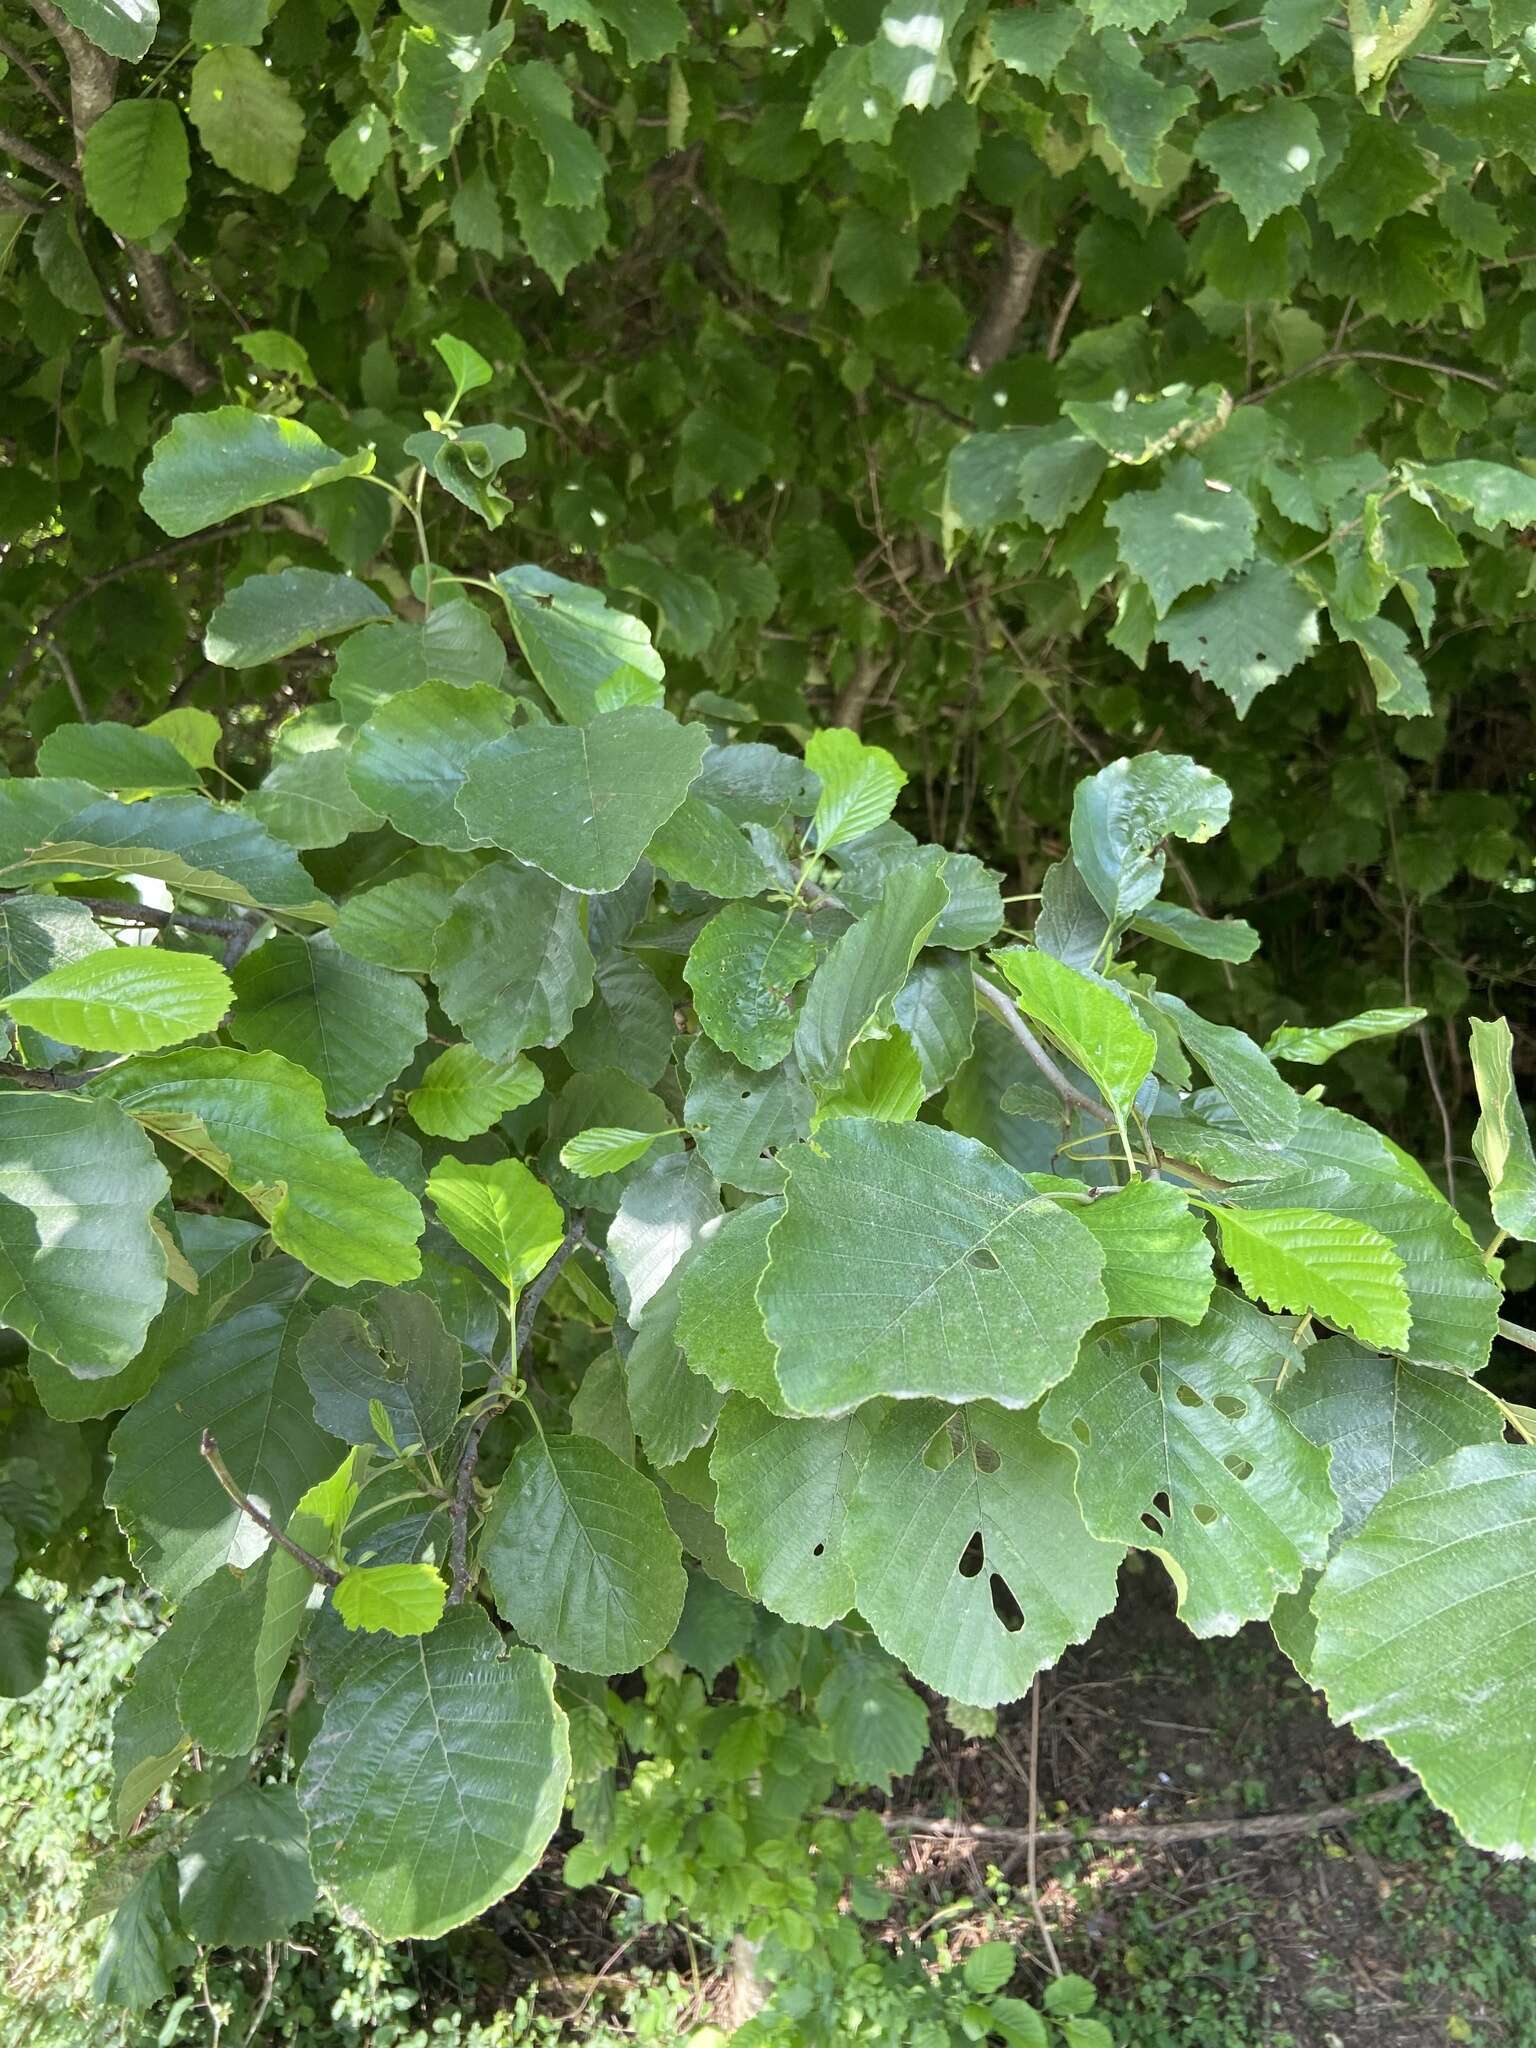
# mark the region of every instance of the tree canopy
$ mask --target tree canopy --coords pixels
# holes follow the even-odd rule
[[[487,2],[36,0],[0,37],[3,718],[12,774],[0,783],[0,1316],[8,1328],[0,1563],[69,1579],[130,1560],[169,1615],[116,1722],[119,1823],[161,1801],[156,1863],[125,1865],[108,1990],[168,1982],[192,1858],[257,1870],[264,1930],[303,1918],[319,1885],[381,1935],[439,1934],[521,1882],[573,1799],[588,1876],[622,1855],[591,1728],[604,1685],[688,1638],[717,1670],[768,1629],[779,1659],[912,1712],[909,1677],[973,1710],[1014,1698],[1109,1609],[1130,1547],[1159,1559],[1195,1634],[1264,1621],[1334,1710],[1410,1764],[1474,1843],[1536,1853],[1530,1753],[1531,1412],[1496,1337],[1536,1349],[1504,1304],[1532,1275],[1536,1165],[1516,1083],[1531,947],[1535,15],[1525,5],[1177,7],[1176,2],[698,11],[655,0],[491,10]],[[23,1694],[41,1671],[48,1617],[36,1590],[0,1592],[0,1681]]]

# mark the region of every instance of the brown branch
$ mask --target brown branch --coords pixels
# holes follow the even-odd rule
[[[65,1091],[84,1085],[105,1069],[80,1070],[75,1072],[30,1068],[8,1061],[0,1061],[0,1080],[28,1089],[49,1092]]]
[[[73,896],[66,899],[81,904],[95,914],[131,924],[163,929],[174,926],[190,931],[220,936],[231,936],[249,921],[243,918],[210,916],[163,909],[124,899]],[[0,891],[4,895],[27,894],[31,891]]]
[[[34,11],[61,47],[69,69],[72,119],[78,156],[88,130],[113,101],[118,62],[96,47],[84,34],[75,28],[52,0],[30,0]]]
[[[249,1519],[320,1582],[333,1588],[341,1583],[343,1575],[293,1540],[253,1503],[240,1487],[221,1457],[213,1432],[205,1428],[200,1439],[200,1451],[227,1496]]]
[[[867,650],[861,650],[856,657],[853,675],[837,697],[834,713],[834,724],[856,732],[860,730],[864,713],[884,673],[884,664]]]
[[[40,216],[49,211],[46,206],[26,193],[7,175],[0,173],[0,212],[17,213]]]
[[[975,374],[984,374],[1003,360],[1010,351],[1018,329],[1027,314],[1048,252],[1045,247],[1031,243],[1009,228],[1002,260],[988,301],[967,342],[964,354],[965,365]]]
[[[972,979],[978,995],[1010,1032],[1065,1104],[1108,1124],[1113,1121],[1110,1111],[1081,1092],[1069,1081],[1031,1030],[1018,1009],[1006,995],[978,973],[973,972]]]
[[[1040,1846],[1058,1846],[1084,1842],[1167,1847],[1221,1837],[1279,1841],[1351,1824],[1372,1808],[1398,1803],[1420,1791],[1417,1779],[1409,1778],[1350,1802],[1291,1812],[1247,1818],[1219,1818],[1163,1823],[1149,1822],[1101,1823],[1078,1827],[1058,1826],[1034,1831],[1032,1839]],[[878,1815],[888,1833],[1010,1849],[1027,1848],[1032,1835],[1028,1829],[986,1826],[917,1814]],[[833,1818],[851,1819],[855,1810],[823,1808]]]
[[[30,168],[59,185],[77,194],[83,191],[82,181],[74,170],[5,127],[0,127],[0,147]]]
[[[0,58],[4,58],[24,75],[43,99],[64,119],[68,118],[68,110],[55,93],[46,74],[28,60],[24,54],[7,40],[0,38]]]
[[[459,1604],[466,1598],[469,1582],[468,1549],[468,1520],[482,1435],[492,1419],[503,1411],[512,1399],[539,1306],[562,1268],[585,1239],[584,1219],[576,1217],[569,1223],[565,1237],[553,1256],[524,1292],[515,1324],[512,1354],[501,1370],[493,1376],[483,1404],[471,1423],[458,1461],[453,1498],[450,1504],[450,1604]]]

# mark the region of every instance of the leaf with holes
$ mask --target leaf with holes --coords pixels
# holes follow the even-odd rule
[[[847,1612],[854,1602],[854,1583],[842,1549],[848,1505],[866,1454],[869,1428],[877,1410],[831,1420],[784,1417],[737,1393],[728,1401],[719,1421],[709,1466],[716,1485],[716,1513],[725,1530],[727,1547],[756,1598],[788,1621],[824,1628]]]
[[[1164,1561],[1175,1584],[1179,1615],[1197,1636],[1231,1634],[1247,1620],[1268,1617],[1279,1595],[1297,1589],[1305,1571],[1321,1565],[1340,1509],[1329,1482],[1329,1460],[1280,1413],[1258,1382],[1284,1355],[1283,1340],[1258,1313],[1225,1291],[1215,1294],[1206,1320],[1193,1331],[1144,1322],[1108,1334],[1089,1346],[1070,1380],[1052,1391],[1041,1412],[1042,1429],[1078,1459],[1076,1490],[1088,1527],[1100,1537],[1150,1549]]]
[[[794,991],[815,966],[815,945],[808,932],[789,914],[743,904],[729,904],[709,921],[693,945],[684,968],[684,977],[691,992],[701,1028],[720,1049],[745,1066],[760,1071],[780,1065],[795,1042]]]
[[[1124,1544],[1099,1541],[1087,1531],[1073,1494],[1071,1457],[1041,1434],[1035,1419],[982,1401],[954,1411],[936,1402],[896,1405],[875,1433],[849,1508],[843,1550],[854,1577],[857,1607],[886,1648],[924,1684],[970,1705],[991,1706],[1023,1696],[1038,1670],[1053,1664],[1067,1645],[1084,1639],[1113,1604]]]

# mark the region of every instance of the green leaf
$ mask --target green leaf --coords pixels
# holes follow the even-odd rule
[[[704,927],[690,952],[683,970],[703,1032],[725,1053],[757,1072],[780,1065],[794,1044],[796,1028],[793,991],[815,966],[815,947],[809,933],[790,913],[730,903]]]
[[[743,1067],[700,1032],[689,1043],[686,1058],[688,1085],[684,1115],[700,1154],[721,1181],[750,1194],[775,1194],[783,1187],[784,1170],[775,1154],[808,1133],[815,1099],[790,1062],[764,1072]]]
[[[186,1638],[176,1652],[179,1675],[174,1692],[176,1717],[189,1740],[215,1755],[245,1757],[258,1743],[282,1676],[305,1622],[315,1582],[306,1568],[275,1544],[247,1569],[218,1569],[194,1586],[177,1608],[170,1633]],[[286,1532],[303,1547],[328,1548],[324,1525],[301,1510],[292,1516]]]
[[[1107,465],[1103,449],[1093,437],[1064,420],[1048,426],[1011,428],[1000,432],[975,434],[958,444],[951,455],[946,475],[944,522],[947,533],[955,528],[983,535],[1004,522],[1030,523],[1055,533],[1091,499]]]
[[[1261,692],[1313,657],[1319,643],[1318,609],[1311,595],[1279,564],[1262,558],[1210,588],[1180,600],[1162,619],[1154,635],[1185,668],[1213,683],[1228,696],[1242,718]]]
[[[281,193],[293,182],[304,138],[304,118],[285,81],[248,49],[232,46],[208,51],[193,68],[188,91],[188,114],[207,153],[218,166],[243,182],[270,193]]]
[[[440,1162],[428,1179],[428,1192],[440,1219],[456,1241],[498,1279],[513,1298],[543,1269],[562,1242],[566,1224],[559,1204],[544,1185],[517,1159],[502,1159],[491,1165],[476,1165],[449,1158]]]
[[[51,1618],[48,1609],[40,1603],[13,1591],[0,1592],[0,1699],[22,1698],[36,1689],[46,1675]]]
[[[349,575],[303,568],[293,568],[248,577],[223,600],[210,619],[203,647],[208,660],[226,668],[244,669],[270,662],[297,649],[388,616],[388,607],[363,583]]]
[[[1197,1636],[1234,1633],[1245,1621],[1268,1616],[1280,1594],[1296,1590],[1306,1569],[1321,1566],[1340,1510],[1329,1482],[1329,1459],[1277,1411],[1257,1381],[1283,1356],[1283,1343],[1254,1311],[1225,1291],[1215,1294],[1207,1320],[1190,1332],[1144,1322],[1108,1334],[1087,1349],[1071,1379],[1052,1391],[1041,1412],[1041,1427],[1078,1459],[1076,1491],[1087,1526],[1100,1538],[1150,1549],[1163,1560],[1174,1582],[1180,1617]]]
[[[1244,920],[1231,918],[1211,919],[1176,904],[1157,903],[1146,906],[1131,922],[1131,929],[1183,951],[1212,959],[1244,964],[1258,949],[1260,942],[1258,931]]]
[[[456,866],[451,874],[421,873],[406,874],[355,895],[344,904],[331,934],[339,947],[359,960],[413,974],[431,971],[437,935],[448,916],[462,868]]]
[[[540,60],[505,66],[498,75],[509,120],[532,138],[548,164],[548,182],[543,201],[551,207],[587,208],[601,195],[607,164],[599,145],[574,121],[571,91],[555,67]]]
[[[499,861],[484,868],[458,891],[437,939],[433,974],[444,1011],[485,1058],[502,1061],[532,1045],[554,1046],[564,1040],[576,1012],[591,999],[594,961],[582,929],[580,897],[548,877],[510,861]]]
[[[843,1547],[855,1579],[857,1608],[889,1652],[903,1661],[919,1681],[969,1705],[990,1706],[1022,1696],[1038,1670],[1054,1661],[1069,1643],[1083,1640],[1113,1604],[1123,1547],[1090,1536],[1072,1494],[1073,1459],[1041,1434],[1034,1418],[979,1401],[955,1412],[936,1402],[895,1406],[876,1430],[849,1511]]]
[[[675,1265],[645,1305],[645,1311],[624,1363],[628,1404],[636,1432],[651,1464],[658,1469],[675,1465],[709,1440],[723,1403],[723,1396],[709,1380],[692,1369],[678,1339],[681,1286],[698,1254],[696,1250]]]
[[[616,1301],[630,1325],[640,1326],[649,1301],[706,1228],[722,1215],[717,1184],[702,1162],[692,1154],[674,1153],[653,1159],[629,1177],[607,1239],[607,1263]]]
[[[308,940],[281,933],[245,955],[234,971],[235,1010],[229,1024],[232,1035],[252,1052],[273,1051],[309,1071],[320,1081],[328,1111],[335,1116],[353,1116],[371,1105],[398,1076],[427,1035],[427,1004],[421,989],[409,978],[354,959],[324,933]]]
[[[100,929],[88,909],[66,898],[21,894],[0,900],[0,994],[9,995],[38,981],[54,969],[111,949],[114,942]]]
[[[1176,997],[1154,992],[1152,1003],[1172,1022],[1183,1045],[1204,1068],[1246,1132],[1261,1146],[1284,1146],[1296,1132],[1300,1112],[1300,1099],[1275,1071],[1267,1055],[1245,1034],[1234,1027],[1211,1024]]]
[[[37,771],[40,776],[78,779],[130,798],[177,791],[200,791],[201,785],[195,768],[170,741],[145,728],[135,728],[106,720],[89,725],[57,726],[37,749]]]
[[[1186,590],[1219,580],[1255,558],[1255,510],[1246,496],[1234,487],[1208,479],[1198,461],[1183,456],[1170,465],[1162,481],[1153,489],[1124,495],[1106,508],[1104,520],[1118,532],[1121,557],[1129,569],[1146,585],[1159,620]]]
[[[867,1412],[833,1420],[787,1418],[738,1393],[729,1398],[719,1420],[709,1467],[717,1487],[716,1515],[724,1527],[729,1554],[742,1570],[754,1597],[788,1621],[824,1629],[853,1606],[855,1586],[842,1549],[848,1505],[868,1448]]]
[[[783,1212],[779,1201],[748,1204],[700,1228],[697,1245],[680,1270],[677,1298],[676,1335],[689,1367],[723,1392],[739,1391],[778,1415],[788,1412],[776,1375],[774,1347],[768,1338],[756,1292],[768,1263],[768,1234]]]
[[[816,1694],[816,1715],[825,1725],[839,1781],[889,1791],[892,1777],[908,1775],[917,1768],[928,1742],[928,1706],[903,1676],[897,1663],[872,1648],[843,1649]]]
[[[357,1445],[378,1445],[379,1436],[372,1410],[381,1407],[396,1447],[403,1452],[418,1448],[434,1450],[447,1439],[457,1418],[463,1379],[460,1346],[446,1331],[436,1305],[421,1292],[385,1289],[373,1294],[360,1312],[339,1305],[325,1309],[301,1339],[299,1365],[312,1397],[316,1422],[333,1437]]]
[[[1495,535],[1506,526],[1522,529],[1536,523],[1536,477],[1509,464],[1469,460],[1428,465],[1404,463],[1403,471],[1415,496],[1426,502],[1430,496],[1439,496],[1466,514],[1482,529]]]
[[[273,837],[292,847],[309,850],[341,845],[352,834],[377,830],[383,819],[359,800],[347,779],[353,739],[338,728],[309,728],[290,738],[291,728],[282,735],[275,759],[264,780],[244,798],[243,810],[260,820]]]
[[[1278,97],[1265,100],[1257,110],[1229,112],[1205,124],[1195,145],[1196,158],[1210,167],[1242,212],[1251,239],[1267,219],[1293,205],[1316,183],[1323,163],[1323,143],[1316,116],[1305,102]]]
[[[126,1053],[157,1050],[215,1030],[228,1008],[232,992],[229,978],[214,960],[198,954],[169,952],[157,947],[113,947],[61,965],[0,1002],[16,1022],[91,1051]]]
[[[114,1106],[76,1096],[5,1092],[0,1101],[0,1320],[80,1376],[98,1376],[125,1366],[139,1350],[166,1293],[166,1256],[151,1226],[152,1212],[170,1191],[168,1179],[143,1133]]]
[[[1364,94],[1376,81],[1385,79],[1439,14],[1445,0],[1349,0],[1346,9],[1353,60],[1354,79],[1357,90]]]
[[[481,388],[493,381],[495,374],[491,364],[472,346],[451,334],[444,334],[433,337],[432,347],[446,365],[454,381],[455,403],[469,391]]]
[[[347,758],[347,774],[355,796],[390,821],[401,833],[422,843],[464,851],[481,842],[455,806],[476,756],[491,742],[510,734],[513,709],[510,698],[491,686],[429,683],[383,700],[359,732]]]
[[[142,242],[176,219],[185,204],[190,165],[185,128],[175,105],[166,100],[124,100],[108,107],[90,126],[81,155],[81,171],[90,208],[115,234]]]
[[[355,1566],[348,1569],[332,1595],[336,1613],[348,1630],[384,1633],[401,1638],[421,1636],[436,1628],[444,1613],[447,1587],[436,1567],[426,1562]]]
[[[734,822],[722,809],[691,793],[652,838],[646,850],[647,857],[664,875],[722,899],[754,897],[772,885],[773,875]]]
[[[1123,1122],[1141,1086],[1150,1074],[1156,1054],[1156,1041],[1121,995],[1105,983],[1066,964],[1037,948],[1013,947],[992,955],[1016,992],[1022,1011],[1041,1025],[1098,1088]]]
[[[1101,1277],[1110,1317],[1162,1317],[1197,1325],[1206,1315],[1213,1287],[1211,1244],[1198,1218],[1191,1212],[1185,1193],[1165,1181],[1137,1180],[1081,1205],[1082,1183],[1034,1173],[1029,1182],[1041,1192],[1070,1193],[1079,1199],[1071,1211],[1101,1244],[1106,1258]]]
[[[427,1135],[462,1141],[494,1127],[502,1116],[535,1100],[543,1092],[544,1078],[537,1067],[520,1055],[493,1061],[466,1045],[450,1046],[429,1064],[418,1085],[406,1098],[407,1109],[418,1128]]]
[[[1174,384],[1155,394],[1118,392],[1111,399],[1066,401],[1063,414],[1092,438],[1118,464],[1141,466],[1178,446],[1201,439],[1224,424],[1231,411],[1231,397],[1222,385],[1209,384],[1196,389],[1187,384]]]
[[[139,493],[144,510],[170,535],[185,536],[255,508],[295,496],[343,478],[367,474],[374,467],[372,450],[350,457],[337,453],[299,422],[228,406],[197,414],[182,413],[155,446]]]
[[[1527,1445],[1488,1443],[1465,1448],[1398,1481],[1332,1561],[1313,1599],[1318,1631],[1310,1670],[1336,1718],[1352,1723],[1363,1739],[1377,1739],[1414,1772],[1471,1843],[1503,1855],[1531,1855],[1536,1848],[1536,1806],[1533,1802],[1529,1750],[1534,1675],[1524,1647],[1536,1617],[1531,1589],[1536,1583],[1536,1473]]]
[[[500,571],[493,579],[505,602],[514,633],[530,669],[560,718],[568,724],[584,724],[614,704],[660,705],[665,668],[641,619],[610,607],[600,593],[531,565]]]
[[[1428,716],[1432,710],[1427,681],[1422,667],[1409,651],[1408,634],[1393,620],[1385,617],[1355,618],[1343,615],[1338,606],[1330,606],[1329,618],[1337,637],[1359,648],[1374,686],[1379,707],[1391,715],[1412,718]]]
[[[926,1095],[921,1061],[915,1048],[901,1028],[894,1026],[881,1035],[866,1038],[852,1048],[845,1069],[833,1085],[822,1090],[811,1129],[830,1118],[848,1117],[905,1123],[917,1118]]]
[[[1472,1147],[1488,1184],[1494,1220],[1501,1230],[1524,1240],[1536,1239],[1536,1158],[1527,1121],[1514,1085],[1513,1040],[1508,1024],[1501,1018],[1490,1021],[1470,1019],[1471,1056],[1480,1109]]]
[[[828,1125],[790,1161],[786,1211],[770,1241],[771,1263],[758,1291],[770,1338],[779,1346],[778,1378],[792,1406],[807,1414],[842,1414],[877,1394],[996,1400],[1009,1407],[1026,1407],[1072,1368],[1083,1332],[1106,1311],[1100,1246],[1082,1224],[1033,1190],[1012,1168],[975,1141],[932,1126],[837,1122]]]
[[[1150,753],[1118,760],[1078,784],[1072,811],[1071,848],[1076,869],[1105,913],[1114,921],[1128,920],[1156,897],[1162,884],[1165,860],[1162,842],[1172,835],[1202,844],[1224,828],[1230,812],[1231,792],[1221,780],[1187,757]]]
[[[340,1451],[336,1441],[315,1423],[296,1354],[310,1315],[292,1300],[259,1298],[186,1345],[167,1365],[152,1390],[128,1411],[111,1438],[113,1468],[105,1496],[124,1526],[135,1564],[147,1582],[170,1599],[178,1599],[226,1564],[247,1565],[260,1555],[269,1540],[230,1500],[200,1450],[202,1434],[211,1429],[230,1474],[282,1526],[306,1491],[335,1468]]]
[[[136,1058],[99,1076],[91,1085],[93,1095],[110,1099],[171,1146],[200,1160],[236,1188],[270,1224],[274,1241],[324,1278],[346,1287],[368,1279],[392,1283],[414,1278],[421,1268],[416,1243],[423,1225],[419,1205],[403,1186],[372,1173],[342,1135],[326,1122],[323,1090],[311,1074],[268,1051],[254,1054],[218,1048]]]
[[[350,725],[364,726],[385,700],[434,681],[466,688],[476,683],[499,687],[508,666],[502,642],[490,623],[474,605],[463,599],[436,602],[428,617],[413,623],[399,621],[367,627],[342,642],[331,683],[331,696]]]
[[[1367,1010],[1328,1026],[1313,1027],[1281,1026],[1272,1033],[1264,1049],[1268,1057],[1306,1065],[1321,1065],[1337,1053],[1359,1043],[1397,1035],[1421,1021],[1427,1013],[1419,1007]]]
[[[1156,188],[1161,184],[1160,157],[1171,128],[1195,102],[1195,94],[1183,83],[1167,83],[1143,66],[1136,41],[1126,32],[1109,27],[1086,42],[1079,39],[1058,68],[1057,87],[1086,98],[1090,120],[1103,127],[1105,143],[1123,163],[1127,176],[1137,185]]]
[[[858,1038],[905,982],[911,966],[949,900],[940,865],[895,870],[885,882],[877,905],[837,940],[812,980],[796,1022],[794,1043],[797,1062],[807,1079],[828,1087],[837,1081]]]
[[[1308,1208],[1212,1209],[1220,1230],[1223,1253],[1247,1293],[1273,1309],[1315,1314],[1380,1348],[1403,1349],[1408,1344],[1409,1300],[1402,1260],[1383,1233],[1353,1219]]]
[[[570,1767],[566,1719],[554,1700],[552,1666],[532,1650],[505,1647],[481,1608],[455,1607],[429,1635],[386,1646],[342,1675],[303,1763],[297,1786],[316,1876],[340,1904],[382,1939],[432,1938],[474,1917],[522,1881],[538,1860],[561,1815]]]
[[[181,1926],[196,1940],[211,1947],[252,1947],[279,1940],[294,1926],[313,1917],[317,1896],[306,1849],[304,1827],[293,1789],[281,1784],[242,1784],[224,1793],[207,1807],[175,1852],[180,1875],[179,1917]]]
[[[1075,7],[1053,4],[1048,4],[1027,10],[1009,10],[990,14],[986,21],[987,43],[994,56],[1008,69],[1047,84],[1084,27],[1083,17]]]
[[[654,833],[679,806],[698,773],[709,740],[703,725],[683,726],[659,708],[632,705],[599,715],[583,727],[529,726],[486,744],[472,759],[456,804],[472,836],[503,848],[572,888],[590,893],[617,889],[633,871]]]
[[[991,1994],[1001,1991],[1012,1978],[1016,1965],[1015,1952],[1010,1942],[1002,1940],[985,1941],[966,1955],[962,1972],[967,1989],[980,1994]]]
[[[325,163],[333,184],[345,196],[355,201],[362,200],[390,152],[390,128],[388,120],[375,103],[369,102],[363,106],[325,149]]]
[[[595,1127],[579,1133],[562,1146],[559,1153],[560,1164],[582,1178],[618,1171],[640,1159],[665,1132],[635,1131],[611,1127]]]
[[[158,0],[61,0],[59,11],[70,24],[111,57],[136,63],[144,57],[154,40],[159,23]]]
[[[521,1445],[499,1486],[486,1518],[478,1553],[498,1610],[522,1637],[568,1668],[605,1674],[629,1671],[659,1653],[671,1639],[681,1614],[686,1587],[679,1546],[654,1485],[604,1444],[583,1437],[535,1435]]]
[[[196,1958],[193,1944],[181,1931],[177,1910],[176,1861],[166,1854],[153,1863],[114,1914],[92,1982],[91,1995],[96,2004],[140,2010],[172,1995],[182,1971]],[[81,0],[72,0],[73,7],[82,12]]]

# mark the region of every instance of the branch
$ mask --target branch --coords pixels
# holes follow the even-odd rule
[[[585,1223],[579,1216],[571,1221],[561,1245],[524,1292],[516,1320],[512,1354],[500,1372],[494,1375],[486,1399],[470,1425],[458,1463],[453,1498],[449,1508],[451,1524],[450,1546],[451,1588],[448,1604],[460,1604],[467,1595],[469,1580],[467,1552],[469,1512],[482,1435],[491,1420],[508,1406],[519,1377],[519,1369],[531,1338],[533,1324],[542,1301],[566,1262],[585,1240]]]
[[[47,76],[27,59],[20,50],[4,39],[0,39],[0,56],[13,65],[24,75],[43,99],[63,118],[68,119],[68,110],[55,93]]]
[[[1219,1818],[1163,1823],[1132,1822],[1052,1827],[1031,1832],[1027,1829],[987,1826],[916,1814],[878,1815],[888,1833],[1013,1849],[1027,1848],[1031,1840],[1038,1845],[1060,1846],[1084,1842],[1170,1846],[1222,1836],[1264,1840],[1288,1839],[1351,1824],[1372,1808],[1401,1802],[1421,1791],[1417,1779],[1410,1778],[1347,1803],[1251,1818]],[[853,1819],[854,1809],[822,1809],[834,1818]]]
[[[1010,229],[1007,235],[1003,260],[992,287],[989,300],[966,345],[964,356],[966,367],[976,374],[984,374],[1003,360],[1010,351],[1019,326],[1027,314],[1048,252],[1047,248],[1029,242]]]
[[[5,127],[0,127],[0,147],[26,165],[57,184],[77,194],[83,191],[82,181],[74,170]]]
[[[189,931],[228,937],[243,929],[249,921],[245,918],[219,917],[163,909],[128,900],[75,896],[63,899],[79,903],[97,915],[114,918],[122,922],[162,929],[175,926]],[[0,891],[0,898],[12,895],[25,895],[32,892],[20,891]]]
[[[17,213],[40,216],[48,211],[47,207],[26,193],[8,176],[0,173],[0,212]]]
[[[320,1582],[333,1588],[341,1584],[342,1574],[294,1541],[248,1498],[224,1463],[212,1431],[204,1428],[200,1442],[200,1452],[224,1491],[234,1504],[278,1545]]]
[[[78,155],[89,129],[113,101],[118,64],[74,27],[52,0],[30,0],[34,11],[57,41],[66,59],[70,76],[72,121]]]
[[[101,1068],[87,1070],[69,1071],[25,1067],[16,1062],[0,1061],[0,1079],[25,1088],[48,1092],[64,1091],[84,1085],[105,1069]]]
[[[973,972],[972,979],[978,994],[1015,1038],[1064,1103],[1108,1125],[1114,1120],[1109,1111],[1077,1089],[1059,1069],[1010,999],[981,975]]]

